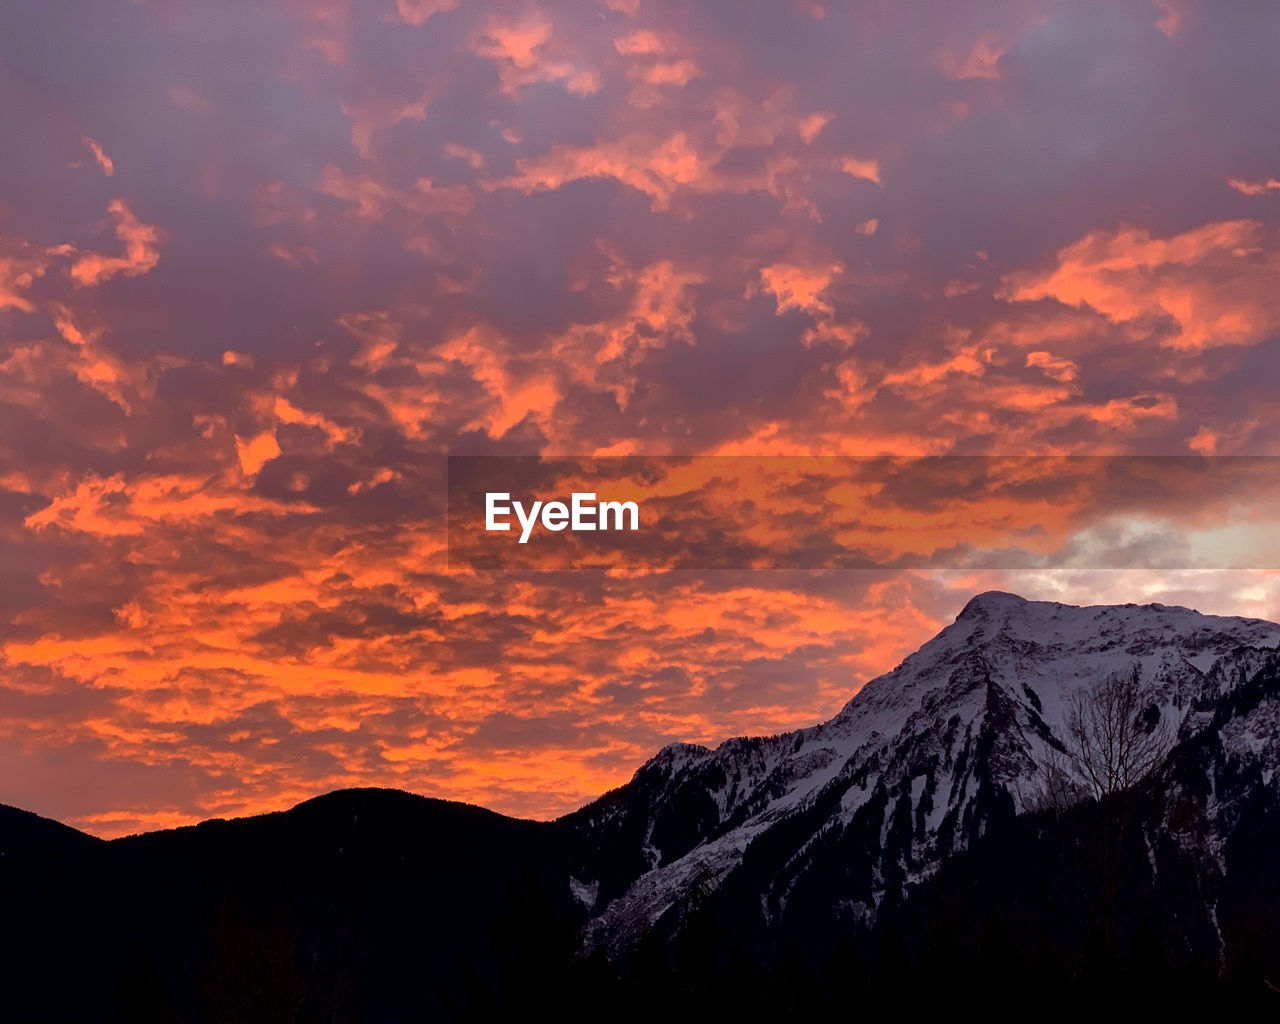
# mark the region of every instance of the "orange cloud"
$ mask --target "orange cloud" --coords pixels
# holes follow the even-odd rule
[[[246,353],[237,352],[233,350],[227,350],[222,353],[221,361],[224,366],[239,366],[251,369],[256,365],[256,361],[253,356]]]
[[[679,197],[766,193],[781,200],[786,213],[797,212],[820,221],[818,208],[808,194],[814,178],[827,172],[833,163],[829,154],[810,155],[809,150],[833,115],[820,111],[797,111],[795,89],[780,85],[760,99],[728,87],[696,102],[710,120],[679,118],[689,126],[672,128],[666,104],[646,77],[683,81],[698,70],[695,64],[681,63],[689,57],[655,63],[645,54],[660,45],[642,36],[643,42],[623,44],[639,53],[627,74],[634,85],[618,136],[583,145],[554,144],[542,155],[518,159],[514,175],[484,183],[487,189],[552,190],[582,180],[611,179],[651,197],[654,212],[667,211]],[[879,168],[875,161],[855,161],[854,172],[878,180]],[[734,153],[750,154],[751,160],[740,164],[729,158]],[[662,48],[678,45],[664,40]]]
[[[247,439],[243,439],[237,436],[235,440],[239,462],[242,470],[248,476],[254,476],[259,473],[264,465],[281,454],[274,432],[267,431]]]
[[[435,350],[441,359],[462,364],[483,388],[489,399],[468,424],[468,429],[482,429],[493,438],[500,439],[527,417],[548,427],[561,395],[553,373],[538,369],[517,370],[507,356],[505,340],[490,330],[474,328],[450,339]]]
[[[457,7],[457,0],[396,0],[396,8],[399,18],[405,23],[417,26],[423,25],[433,16],[453,10]]]
[[[1180,35],[1189,12],[1189,3],[1185,0],[1153,0],[1160,13],[1160,17],[1156,20],[1156,26],[1166,37],[1173,39]]]
[[[343,201],[353,206],[356,217],[371,220],[383,220],[392,210],[400,210],[423,216],[449,214],[466,215],[474,209],[474,198],[470,190],[463,186],[436,186],[430,178],[419,177],[410,189],[399,189],[379,181],[371,176],[348,175],[335,165],[326,168],[319,189],[321,193]]]
[[[305,263],[315,264],[319,262],[319,254],[314,247],[305,245],[291,245],[280,242],[274,242],[267,248],[270,255],[283,262],[294,265]]]
[[[486,163],[484,155],[475,149],[454,143],[447,143],[444,147],[443,151],[446,156],[455,159],[463,160],[474,170],[482,170]]]
[[[1265,425],[1263,420],[1256,418],[1249,418],[1242,421],[1230,422],[1217,428],[1202,424],[1186,444],[1189,450],[1205,456],[1227,454],[1249,450],[1251,440],[1254,434]]]
[[[701,74],[698,64],[693,55],[693,48],[675,33],[641,29],[614,40],[614,47],[619,54],[628,58],[627,75],[634,85],[630,98],[631,106],[637,108],[652,108],[662,102],[661,93],[662,88],[682,88]]]
[[[30,247],[22,246],[26,251],[19,255],[10,256],[0,255],[0,310],[9,307],[15,308],[22,312],[31,312],[35,308],[30,299],[23,294],[28,291],[35,280],[43,274],[47,266],[47,259],[30,252]]]
[[[685,58],[680,60],[653,63],[642,68],[636,72],[636,77],[650,85],[682,87],[698,75],[697,64],[691,59]]]
[[[627,306],[617,314],[598,322],[573,324],[550,348],[557,364],[566,368],[573,382],[611,393],[620,408],[626,409],[639,381],[638,368],[648,352],[676,342],[692,345],[696,341],[692,327],[697,314],[696,289],[706,278],[695,270],[679,267],[670,260],[637,269],[616,263],[610,278],[614,288],[630,295]],[[572,430],[557,431],[557,440],[571,448]]]
[[[135,277],[148,272],[158,264],[160,233],[156,227],[143,223],[136,217],[123,200],[115,199],[108,206],[108,212],[113,222],[116,238],[124,244],[125,255],[116,257],[84,252],[78,253],[70,269],[71,278],[80,286],[97,286],[121,274],[127,277]]]
[[[618,53],[629,56],[639,55],[653,57],[664,57],[676,52],[678,47],[669,34],[661,34],[651,29],[641,29],[614,40],[614,46]]]
[[[163,524],[176,525],[229,513],[280,513],[294,511],[301,514],[310,511],[306,506],[284,506],[277,502],[248,496],[209,477],[182,475],[157,475],[130,480],[122,473],[107,478],[88,474],[62,493],[55,495],[43,509],[26,517],[24,525],[33,531],[53,528],[100,538],[136,537]],[[267,460],[266,451],[275,442],[263,441],[242,456],[253,466],[256,459]]]
[[[600,86],[599,76],[595,70],[571,59],[554,38],[551,21],[542,14],[535,13],[517,21],[492,15],[472,39],[472,49],[476,55],[494,62],[497,66],[501,88],[504,94],[515,95],[525,86],[541,82],[564,82],[569,93],[586,96],[597,92]]]
[[[1074,381],[1078,375],[1078,368],[1076,364],[1069,360],[1056,357],[1046,351],[1033,351],[1026,354],[1026,366],[1040,368],[1047,376],[1064,383]]]
[[[63,302],[46,299],[42,310],[58,333],[55,337],[11,345],[7,357],[0,362],[0,394],[5,400],[45,414],[53,412],[47,400],[47,391],[73,379],[106,397],[127,415],[134,411],[135,405],[153,396],[157,374],[155,366],[148,361],[122,358],[103,342],[105,328],[92,312],[79,313]],[[22,312],[36,312],[38,305],[22,300]],[[108,443],[113,446],[124,444],[121,434],[115,434]],[[170,365],[178,365],[181,360],[172,360]]]
[[[520,69],[528,69],[537,65],[537,52],[551,39],[552,27],[550,21],[540,17],[532,17],[523,22],[503,21],[492,17],[477,38],[476,52],[481,56],[511,64]]]
[[[850,176],[877,184],[881,184],[881,172],[879,162],[873,159],[865,159],[852,156],[845,156],[839,162],[840,171]]]
[[[843,273],[846,269],[841,262],[827,263],[805,264],[777,263],[762,267],[760,271],[761,287],[775,296],[777,304],[776,311],[780,315],[790,310],[800,310],[815,315],[832,316],[834,308],[822,296],[836,276]]]
[[[315,412],[306,412],[298,408],[282,396],[276,395],[273,405],[272,411],[281,423],[303,425],[317,429],[324,434],[330,448],[343,444],[352,444],[360,442],[361,433],[358,428],[341,426],[322,414]],[[242,453],[241,460],[243,466],[244,458]],[[246,468],[246,472],[254,473]]]
[[[960,346],[949,358],[936,362],[912,362],[902,369],[886,373],[881,381],[882,386],[903,391],[908,394],[918,394],[927,390],[936,390],[938,385],[957,374],[977,377],[984,375],[993,355],[991,350],[976,344]]]
[[[575,181],[602,178],[612,178],[649,196],[655,210],[667,209],[679,188],[693,186],[708,176],[709,165],[684,132],[677,132],[663,141],[642,135],[632,135],[618,141],[583,147],[557,145],[544,157],[524,159],[517,162],[518,174],[492,186],[516,188],[528,193],[540,190],[553,190]]]
[[[1253,220],[1219,221],[1167,238],[1158,238],[1142,228],[1123,227],[1110,231],[1094,231],[1058,252],[1055,267],[1047,271],[1008,274],[1000,294],[1013,302],[1051,299],[1066,305],[1090,308],[1114,323],[1127,325],[1156,337],[1166,347],[1194,353],[1221,346],[1257,344],[1280,327],[1280,293],[1270,286],[1280,271],[1280,249],[1273,234]]]

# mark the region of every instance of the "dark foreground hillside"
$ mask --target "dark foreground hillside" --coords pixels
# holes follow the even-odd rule
[[[891,673],[869,684],[829,723],[783,736],[666,748],[622,787],[557,822],[532,822],[391,790],[337,791],[284,812],[106,841],[0,805],[0,1022],[352,1022],[707,1018],[839,1020],[875,1013],[976,1007],[993,1016],[1061,1017],[1112,1011],[1280,1014],[1280,626],[1153,605],[1079,609],[988,593],[971,600],[954,624]],[[1096,797],[1077,791],[1066,801],[1036,795],[1046,764],[1070,753],[1068,700],[1108,666],[1128,664],[1134,736],[1158,736],[1163,721],[1178,724],[1140,779]]]
[[[1011,817],[860,934],[845,933],[818,915],[778,936],[763,934],[729,890],[695,900],[681,929],[667,940],[648,934],[623,964],[581,955],[576,946],[585,915],[569,896],[566,836],[557,826],[511,820],[475,808],[367,789],[334,793],[286,812],[103,843],[10,809],[3,810],[1,1019],[8,1021],[314,1021],[654,1019],[677,1005],[684,1013],[735,1014],[745,1019],[808,1019],[816,1011],[846,1019],[909,996],[912,1005],[942,1010],[958,1001],[1049,1016],[1125,999],[1142,1008],[1233,1007],[1275,1014],[1280,997],[1268,984],[1280,975],[1280,889],[1268,851],[1280,850],[1280,814],[1261,805],[1242,822],[1218,913],[1226,947],[1217,959],[1193,871],[1171,847],[1159,851],[1161,880],[1142,870],[1126,880],[1123,933],[1109,943],[1098,928],[1096,882],[1075,850],[1099,842],[1107,822],[1101,808],[1085,806],[1066,816]],[[1143,813],[1155,815],[1160,802],[1149,795]]]
[[[357,790],[332,793],[282,813],[99,842],[12,809],[0,809],[0,973],[0,1020],[238,1021],[433,1019],[468,1001],[468,992],[494,987],[509,931],[535,921],[542,937],[532,956],[567,955],[573,936],[569,890],[555,831],[550,825],[511,819],[477,808],[385,790]]]

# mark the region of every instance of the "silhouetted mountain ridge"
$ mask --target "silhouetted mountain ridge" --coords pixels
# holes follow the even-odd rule
[[[59,852],[79,850],[85,846],[100,843],[101,840],[64,824],[6,804],[0,804],[0,858],[29,857],[42,857]]]
[[[513,819],[478,807],[383,789],[339,790],[280,812],[102,841],[15,809],[0,808],[0,903],[8,927],[0,960],[13,974],[0,993],[7,1019],[93,1020],[117,1006],[161,1005],[173,1020],[246,1019],[230,993],[307,1009],[319,1019],[399,1019],[405,1014],[505,1013],[529,1000],[561,1020],[558,990],[583,986],[582,969],[647,977],[664,961],[688,982],[736,963],[785,974],[789,964],[860,963],[880,979],[899,976],[885,964],[926,963],[943,935],[969,957],[996,933],[1024,959],[1038,949],[1079,977],[1099,955],[1128,957],[1154,934],[1155,960],[1209,970],[1280,968],[1280,889],[1270,871],[1280,843],[1280,628],[1263,620],[1217,617],[1159,604],[1079,608],[991,591],[969,600],[955,621],[892,671],[870,682],[829,722],[778,736],[730,739],[714,748],[673,743],[640,767],[631,781],[553,823]],[[1109,673],[1138,671],[1147,714],[1177,727],[1178,744],[1154,780],[1124,799],[1125,829],[1114,834],[1117,804],[1087,804],[1046,813],[1035,801],[1045,759],[1061,748],[1070,698]],[[1112,840],[1127,870],[1105,907],[1094,898],[1096,866],[1077,852]],[[57,983],[67,969],[84,981],[71,989]]]

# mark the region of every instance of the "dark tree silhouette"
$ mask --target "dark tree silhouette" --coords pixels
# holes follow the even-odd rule
[[[1067,706],[1061,748],[1049,751],[1042,766],[1040,805],[1055,812],[1064,825],[1082,877],[1095,904],[1097,937],[1108,958],[1115,959],[1121,933],[1136,922],[1145,887],[1141,877],[1148,867],[1147,839],[1137,825],[1144,792],[1158,781],[1174,743],[1174,731],[1144,690],[1138,665],[1127,671],[1114,672],[1074,694]],[[1096,813],[1078,807],[1083,803],[1096,805]]]

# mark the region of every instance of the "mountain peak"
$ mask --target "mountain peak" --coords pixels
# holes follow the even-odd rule
[[[1010,610],[1024,606],[1030,602],[1016,594],[995,590],[980,593],[969,600],[958,616],[957,621],[970,618],[981,617],[1008,612]]]

